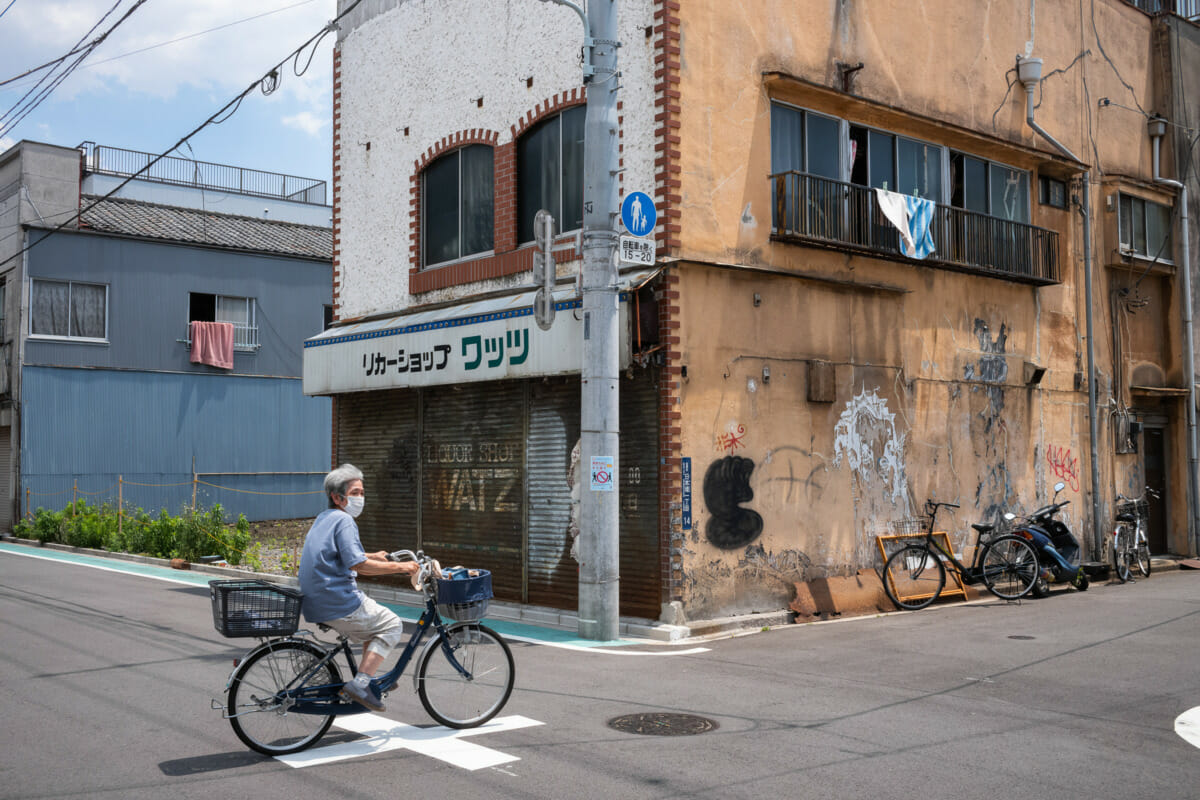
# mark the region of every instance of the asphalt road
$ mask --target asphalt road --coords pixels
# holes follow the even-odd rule
[[[1162,573],[1128,586],[1098,584],[1084,594],[1065,589],[1044,600],[1012,604],[950,604],[917,612],[785,628],[748,636],[671,646],[647,644],[601,651],[516,642],[517,687],[503,714],[526,726],[475,734],[462,755],[428,749],[437,730],[393,732],[398,748],[298,768],[245,750],[209,700],[220,696],[233,659],[253,640],[224,640],[213,630],[206,588],[0,552],[0,798],[406,798],[865,798],[1196,797],[1200,790],[1200,751],[1175,732],[1175,718],[1200,704],[1200,572]],[[716,722],[716,729],[696,735],[648,736],[614,730],[606,723],[619,715],[650,712],[697,715]],[[378,723],[432,726],[407,682],[403,680]],[[322,753],[340,753],[365,740],[337,727],[321,742]],[[480,751],[509,761],[475,769]]]

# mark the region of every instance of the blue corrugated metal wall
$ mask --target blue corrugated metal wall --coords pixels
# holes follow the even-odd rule
[[[198,505],[220,503],[233,518],[240,512],[252,520],[310,517],[326,506],[320,493],[321,481],[330,464],[331,400],[303,396],[300,380],[291,379],[27,366],[24,370],[20,499],[29,498],[32,507],[61,508],[71,500],[74,485],[88,501],[116,500],[118,475],[123,476],[125,504],[155,511],[165,508],[175,514],[192,496],[192,471],[203,473],[197,494]],[[309,475],[262,474],[305,472]]]

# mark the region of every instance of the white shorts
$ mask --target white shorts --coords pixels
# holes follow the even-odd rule
[[[344,617],[323,623],[356,643],[367,642],[367,649],[385,658],[402,639],[403,633],[403,623],[397,615],[369,597],[364,597],[363,601],[355,611]]]

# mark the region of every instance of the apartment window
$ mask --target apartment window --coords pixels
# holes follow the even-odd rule
[[[1063,181],[1045,176],[1039,176],[1039,203],[1061,209],[1067,209],[1067,184]]]
[[[771,152],[773,173],[797,171],[835,180],[841,180],[839,137],[840,122],[835,119],[783,105],[773,104],[771,108]]]
[[[942,200],[942,147],[884,132],[852,125],[849,130],[850,148],[850,183],[879,188],[938,202]]]
[[[1173,261],[1171,238],[1171,207],[1122,193],[1119,197],[1119,213],[1120,243],[1123,250],[1138,255],[1165,261]]]
[[[995,217],[1012,222],[1030,223],[1029,176],[1027,172],[958,152],[951,152],[950,159],[951,206]]]
[[[424,205],[423,222],[424,264],[433,265],[492,250],[494,225],[494,157],[492,148],[485,145],[471,145],[454,151],[435,160],[423,172],[423,196]]]
[[[323,307],[323,325],[322,330],[327,330],[333,326],[333,306],[329,304],[325,304]]]
[[[34,279],[31,283],[30,314],[30,335],[102,341],[107,339],[107,285]]]
[[[254,298],[227,296],[203,293],[189,293],[189,321],[233,323],[234,329],[234,349],[245,350],[254,350],[259,346],[258,331],[256,323],[256,304]],[[188,341],[190,342],[190,325]]]
[[[521,243],[534,241],[534,218],[538,210],[545,209],[555,218],[557,231],[569,231],[583,228],[583,175],[585,106],[576,106],[538,124],[517,141],[518,236]]]

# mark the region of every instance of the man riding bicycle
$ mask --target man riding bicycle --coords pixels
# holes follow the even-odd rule
[[[370,687],[369,681],[402,637],[402,623],[398,616],[364,594],[357,586],[356,577],[415,573],[420,568],[416,562],[394,562],[388,560],[386,551],[364,553],[355,519],[363,510],[365,495],[362,472],[350,464],[345,464],[330,472],[324,479],[324,491],[329,501],[329,508],[318,515],[307,534],[299,568],[299,585],[303,593],[302,612],[307,622],[325,625],[354,641],[363,643],[363,654],[356,677],[345,684],[342,695],[375,711],[385,711],[384,705]]]

